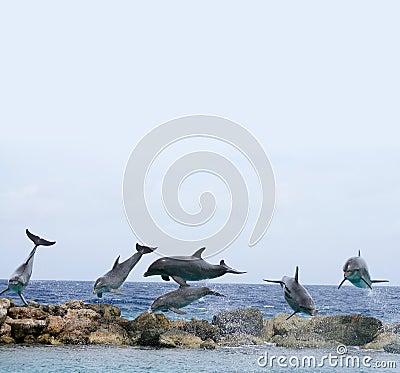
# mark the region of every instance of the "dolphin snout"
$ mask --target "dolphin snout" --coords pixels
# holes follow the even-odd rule
[[[147,271],[146,271],[143,276],[145,277],[149,277],[151,274]]]

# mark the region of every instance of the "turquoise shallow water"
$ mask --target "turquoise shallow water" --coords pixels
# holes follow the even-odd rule
[[[30,346],[0,346],[0,372],[175,372],[289,372],[293,371],[316,372],[342,371],[347,372],[400,372],[400,359],[397,355],[374,351],[367,351],[350,348],[347,356],[358,358],[360,362],[360,367],[348,365],[334,367],[326,360],[321,368],[317,366],[323,356],[337,355],[336,351],[316,349],[292,350],[269,345],[234,348],[221,348],[217,350],[199,350],[151,349],[122,346]],[[107,294],[100,300],[91,294],[93,283],[78,281],[32,281],[24,293],[28,301],[33,300],[42,304],[58,304],[73,299],[81,299],[88,303],[111,303],[121,308],[124,317],[132,319],[148,309],[155,298],[162,294],[175,288],[175,284],[158,282],[150,283],[127,283],[123,285],[124,294]],[[399,287],[384,286],[375,288],[372,292],[347,286],[339,290],[334,286],[319,286],[315,285],[306,287],[312,296],[320,313],[330,315],[356,313],[376,317],[387,323],[400,323],[400,308]],[[207,286],[226,295],[226,298],[208,296],[186,307],[187,314],[183,318],[188,319],[193,318],[211,320],[213,315],[219,312],[246,307],[255,307],[261,310],[265,317],[271,317],[278,313],[288,313],[290,310],[284,300],[280,286],[261,284],[228,284],[208,283]],[[297,361],[310,356],[316,358],[316,366],[307,366],[295,368]],[[280,366],[276,359],[283,355],[287,366]],[[360,360],[364,357],[371,358],[369,366],[364,366]],[[17,304],[21,303],[19,298],[13,294],[7,293]],[[262,368],[256,361],[261,356],[265,357],[266,352],[269,360],[261,359]],[[169,312],[166,316],[177,319],[183,317]],[[0,280],[0,287],[6,286],[6,280]],[[271,356],[277,357],[271,362]]]
[[[355,357],[360,359],[360,367],[355,366],[356,362],[340,367],[340,360],[332,359],[332,364],[337,363],[336,368],[326,359],[323,367],[318,367],[323,356],[339,356],[335,351],[310,349],[296,350],[266,346],[231,348],[222,348],[218,350],[158,349],[148,349],[132,347],[102,346],[55,347],[51,346],[20,346],[16,347],[4,346],[0,348],[0,373],[19,372],[35,373],[50,372],[156,372],[160,373],[199,372],[289,372],[297,371],[310,372],[330,372],[334,371],[353,372],[398,372],[400,368],[400,358],[396,355],[387,353],[349,349],[347,356]],[[316,367],[310,366],[307,361],[303,368],[300,363],[304,357],[316,357]],[[277,360],[270,361],[272,356],[286,356],[286,367],[280,367]],[[365,357],[371,366],[366,368],[362,362]],[[390,365],[397,365],[392,368],[379,368],[375,366]],[[258,359],[262,356],[259,364],[267,366],[259,366]],[[268,360],[263,359],[268,353]],[[299,367],[295,367],[298,362]]]

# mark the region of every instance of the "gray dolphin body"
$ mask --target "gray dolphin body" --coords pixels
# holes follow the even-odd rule
[[[153,252],[157,248],[152,248],[136,244],[136,250],[138,251],[129,258],[123,262],[119,263],[120,256],[118,256],[111,270],[101,277],[96,280],[94,287],[93,294],[97,294],[98,297],[101,298],[104,292],[116,292],[126,279],[131,271],[141,258],[145,254]]]
[[[359,249],[358,256],[349,258],[343,266],[344,278],[339,285],[338,290],[347,279],[350,282],[355,286],[361,288],[367,288],[372,289],[372,284],[375,283],[388,282],[388,280],[371,280],[366,261],[362,257]]]
[[[170,310],[176,313],[181,314],[186,314],[186,312],[181,310],[180,309],[203,297],[207,295],[225,296],[217,292],[211,290],[207,287],[195,287],[181,286],[176,290],[172,291],[161,296],[156,299],[151,306],[151,312],[161,311],[165,312]]]
[[[315,316],[318,312],[315,308],[314,302],[307,290],[299,283],[298,278],[298,273],[299,269],[296,266],[295,278],[291,277],[285,276],[280,280],[264,280],[264,281],[281,284],[284,290],[284,295],[285,299],[288,304],[294,311],[287,319],[288,320],[294,315],[299,312]]]
[[[222,259],[219,265],[214,265],[209,263],[202,259],[201,255],[205,248],[203,247],[195,252],[192,256],[186,256],[164,257],[159,259],[152,263],[144,275],[144,277],[155,275],[161,275],[162,279],[166,281],[170,281],[169,276],[181,286],[189,286],[185,281],[197,281],[205,279],[211,279],[219,277],[227,273],[240,274],[246,273],[236,270],[226,265]]]
[[[33,234],[26,228],[26,233],[29,238],[34,242],[34,247],[30,253],[26,261],[17,268],[14,272],[10,278],[8,282],[8,287],[4,290],[0,292],[0,295],[8,291],[12,291],[18,294],[25,305],[29,305],[28,304],[22,293],[28,284],[30,280],[32,273],[34,258],[35,253],[38,246],[50,246],[55,244],[56,242],[47,241]]]

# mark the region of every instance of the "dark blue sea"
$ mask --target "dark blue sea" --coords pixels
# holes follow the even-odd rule
[[[265,344],[265,346],[245,346],[237,348],[227,347],[212,351],[192,350],[151,349],[126,346],[67,346],[63,347],[47,346],[0,346],[0,372],[242,372],[293,371],[294,367],[281,367],[277,365],[262,367],[257,363],[258,357],[266,355],[283,355],[300,359],[303,355],[311,355],[321,358],[326,354],[336,352],[319,349],[310,349],[296,350],[281,348]],[[176,288],[173,283],[159,282],[127,282],[122,286],[123,294],[106,293],[101,300],[92,294],[93,282],[81,281],[32,281],[24,293],[27,301],[33,301],[43,304],[59,304],[74,299],[80,299],[87,303],[108,303],[120,307],[123,317],[131,319],[148,310],[153,300],[163,294]],[[263,284],[224,284],[212,282],[202,282],[191,286],[206,286],[225,295],[225,298],[210,296],[205,297],[184,308],[187,314],[183,316],[168,312],[167,317],[174,319],[204,319],[211,321],[213,316],[219,312],[247,307],[256,307],[268,318],[280,313],[290,313],[291,311],[284,300],[281,287],[277,285]],[[378,318],[386,323],[400,323],[400,287],[386,286],[377,286],[371,291],[344,285],[339,291],[336,286],[323,286],[312,285],[306,286],[313,298],[320,314],[331,315],[357,313]],[[367,356],[372,358],[373,366],[360,368],[324,366],[315,369],[301,367],[299,371],[336,371],[357,372],[366,371],[393,372],[400,371],[400,359],[398,355],[349,348],[349,352],[358,357]],[[16,304],[22,304],[17,295],[7,292],[4,296],[13,298]],[[0,288],[6,287],[7,280],[0,280]]]

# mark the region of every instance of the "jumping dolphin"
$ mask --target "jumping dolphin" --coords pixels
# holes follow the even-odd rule
[[[145,254],[153,252],[157,248],[151,248],[146,246],[142,246],[137,243],[136,248],[137,252],[129,258],[123,262],[119,263],[120,256],[117,257],[111,270],[101,277],[97,279],[94,286],[93,294],[97,294],[98,297],[101,298],[104,292],[118,292],[117,289],[121,286],[128,276],[131,271],[141,258]]]
[[[290,319],[294,315],[300,312],[315,316],[318,312],[315,308],[314,303],[310,295],[306,289],[299,283],[298,279],[298,275],[299,269],[297,265],[296,267],[295,278],[285,276],[280,280],[263,280],[272,283],[279,283],[283,287],[285,300],[294,311],[286,320]]]
[[[144,275],[144,277],[155,275],[160,275],[164,281],[170,281],[169,276],[181,286],[189,286],[185,281],[196,281],[206,279],[211,279],[219,277],[227,273],[240,274],[247,273],[238,271],[226,265],[222,259],[219,265],[214,265],[207,262],[202,259],[201,255],[205,249],[205,246],[195,252],[192,256],[186,256],[164,257],[159,259],[152,263]]]
[[[16,269],[11,277],[8,282],[8,287],[0,293],[0,295],[8,291],[12,291],[17,293],[25,305],[28,305],[22,293],[28,284],[31,277],[33,266],[34,257],[36,250],[38,246],[50,246],[55,244],[55,242],[48,241],[33,234],[26,228],[26,233],[29,238],[34,242],[34,247],[30,253],[26,261]]]
[[[194,287],[182,286],[178,288],[178,289],[165,294],[159,297],[152,303],[151,308],[151,312],[161,311],[165,312],[170,310],[178,314],[186,314],[186,312],[181,310],[180,309],[201,298],[207,295],[224,296],[224,295],[217,292],[211,290],[207,287]]]
[[[357,257],[352,257],[347,260],[343,267],[344,274],[344,278],[339,285],[338,290],[347,279],[355,286],[361,288],[367,288],[372,289],[372,283],[390,282],[387,280],[371,280],[367,265],[365,261],[361,256],[360,249]]]

